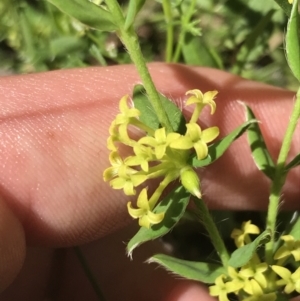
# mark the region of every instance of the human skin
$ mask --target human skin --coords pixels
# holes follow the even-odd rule
[[[125,196],[122,191],[114,191],[102,179],[103,170],[109,166],[107,144],[108,128],[118,111],[118,101],[124,94],[130,94],[134,85],[140,81],[133,65],[66,70],[0,78],[1,109],[0,142],[1,165],[0,178],[0,263],[0,287],[2,291],[1,300],[96,300],[90,287],[71,249],[64,248],[84,244],[83,249],[97,276],[107,300],[166,300],[170,301],[211,300],[204,288],[193,283],[176,280],[162,270],[143,263],[159,246],[155,245],[138,250],[131,263],[125,255],[125,244],[137,228],[125,227],[132,221],[126,210],[126,204],[130,198]],[[254,111],[258,119],[268,147],[273,158],[277,157],[294,101],[295,93],[255,82],[245,80],[218,70],[157,63],[148,66],[159,91],[169,97],[182,107],[185,99],[185,92],[191,89],[218,90],[216,113],[212,117],[207,109],[201,116],[201,125],[209,126],[216,125],[220,127],[220,137],[224,136],[243,122],[245,118],[244,108],[238,101],[246,102]],[[245,135],[234,143],[221,159],[212,165],[200,171],[203,197],[211,209],[244,210],[266,210],[270,185],[268,179],[255,167]],[[281,209],[300,209],[300,167],[290,171],[281,198]],[[288,159],[292,158],[300,151],[300,129],[298,124]],[[191,109],[184,107],[184,113],[189,116]]]

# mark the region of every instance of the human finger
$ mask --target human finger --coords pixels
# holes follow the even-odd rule
[[[109,125],[118,111],[118,100],[122,95],[131,93],[133,85],[140,81],[133,65],[104,68],[94,68],[67,70],[21,76],[0,78],[0,90],[3,94],[1,109],[2,114],[0,130],[2,134],[0,153],[5,160],[1,167],[1,194],[22,222],[29,240],[36,243],[54,246],[64,246],[86,242],[104,235],[129,222],[125,205],[128,200],[121,191],[113,191],[102,179],[102,172],[109,165],[106,141]],[[244,121],[244,112],[237,100],[242,100],[251,105],[260,120],[271,153],[275,158],[279,148],[293,103],[293,93],[280,89],[242,79],[224,72],[207,68],[192,68],[180,65],[151,64],[150,69],[158,89],[180,105],[184,98],[184,93],[189,89],[198,88],[204,91],[215,89],[219,90],[217,113],[211,117],[207,111],[203,116],[202,123],[207,125],[218,125],[223,136]],[[266,209],[269,186],[269,181],[255,168],[246,139],[241,137],[219,161],[203,170],[201,177],[203,194],[211,208],[244,209]],[[292,208],[299,206],[297,202],[300,193],[298,184],[300,177],[298,168],[291,173],[285,188],[284,197],[287,207]],[[299,149],[299,127],[292,148],[292,155]]]

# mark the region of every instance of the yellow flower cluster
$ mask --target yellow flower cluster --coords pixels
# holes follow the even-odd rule
[[[164,212],[157,213],[153,212],[159,201],[161,195],[168,184],[179,177],[183,186],[192,194],[199,198],[201,197],[200,186],[200,181],[194,169],[187,163],[190,156],[191,150],[195,150],[198,160],[206,158],[208,154],[208,148],[207,144],[214,140],[219,134],[219,127],[213,127],[202,130],[197,123],[200,113],[205,106],[209,105],[211,109],[211,114],[215,113],[216,105],[214,99],[218,91],[210,91],[203,94],[200,90],[191,90],[186,93],[189,97],[186,103],[188,105],[194,104],[195,106],[190,122],[186,124],[186,132],[184,135],[174,132],[167,133],[165,127],[154,130],[139,120],[140,111],[128,103],[128,95],[124,96],[120,101],[119,106],[120,112],[112,123],[109,130],[110,135],[107,141],[107,147],[111,152],[109,158],[111,166],[104,171],[103,177],[105,181],[109,181],[112,188],[117,189],[122,189],[126,195],[136,195],[135,188],[148,180],[156,178],[162,178],[160,183],[150,198],[147,193],[147,188],[142,189],[137,200],[137,208],[133,208],[131,201],[127,205],[128,211],[131,216],[139,219],[139,225],[148,228],[153,224],[158,224],[164,219]],[[131,149],[131,155],[122,160],[118,147],[123,144]],[[142,132],[142,138],[132,138],[128,130],[130,126],[136,129],[135,134],[139,136]]]
[[[282,286],[284,286],[284,293],[289,294],[295,291],[300,294],[300,267],[296,269],[293,273],[288,269],[282,266],[283,262],[287,259],[292,256],[296,262],[300,262],[300,240],[296,240],[290,235],[285,235],[280,238],[285,242],[277,251],[274,256],[274,260],[278,260],[276,264],[269,267],[267,263],[261,262],[257,254],[253,256],[249,263],[239,269],[235,269],[229,266],[226,273],[216,278],[215,285],[209,287],[210,295],[219,297],[219,301],[229,301],[228,294],[232,293],[238,295],[244,301],[275,301],[277,298],[276,292],[280,291]],[[260,234],[260,229],[249,221],[243,223],[241,229],[234,229],[231,236],[234,240],[237,247],[239,248],[252,242],[249,234]],[[279,275],[282,279],[277,279]]]

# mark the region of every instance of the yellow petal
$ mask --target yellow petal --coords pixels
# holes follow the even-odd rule
[[[267,286],[267,281],[265,276],[261,273],[257,273],[255,276],[255,280],[257,280],[257,281],[261,286],[262,288],[266,288]]]
[[[107,146],[108,150],[113,151],[117,151],[117,149],[114,143],[115,140],[114,140],[112,136],[109,136],[107,140]]]
[[[202,131],[201,137],[201,141],[202,140],[206,143],[208,143],[212,141],[217,137],[218,137],[219,133],[219,128],[215,126],[216,127],[211,127],[206,129]]]
[[[284,258],[289,256],[292,253],[287,249],[288,248],[284,245],[280,247],[276,252],[274,256],[275,261],[276,260]]]
[[[247,221],[247,222],[243,224],[244,232],[244,233],[251,234],[258,234],[260,233],[260,229],[256,226],[257,225],[251,224],[251,220]]]
[[[194,147],[197,154],[197,158],[200,160],[201,160],[207,157],[208,153],[208,148],[205,142],[201,141],[196,142],[198,143],[194,143]]]
[[[189,105],[195,103],[203,103],[203,94],[200,90],[196,89],[192,90],[190,90],[186,92],[186,95],[194,95],[190,97],[189,97],[187,101],[186,100],[186,105]]]
[[[135,174],[131,175],[131,181],[134,187],[136,187],[143,183],[144,182],[148,179],[148,176],[143,174]]]
[[[287,283],[287,284],[284,289],[284,291],[287,295],[288,294],[292,293],[295,289],[295,287],[293,283]]]
[[[129,202],[127,204],[128,213],[129,213],[131,217],[135,218],[139,218],[144,215],[145,211],[144,210],[139,208],[137,209],[136,209],[132,207],[132,203],[130,202]]]
[[[109,181],[118,175],[118,168],[114,167],[110,167],[106,169],[105,169],[103,173],[103,178],[105,182]]]
[[[193,143],[189,137],[185,136],[182,136],[180,137],[174,141],[170,143],[170,147],[176,149],[183,149],[185,150],[193,148]]]
[[[251,282],[252,292],[253,295],[259,296],[263,295],[263,291],[262,289],[256,280],[252,279],[249,281]]]
[[[145,216],[140,217],[139,221],[139,225],[142,227],[144,227],[148,229],[150,228],[151,224],[147,216],[148,215],[143,215]]]
[[[210,105],[211,109],[211,114],[215,114],[214,113],[216,109],[216,104],[214,100],[215,97],[218,93],[219,92],[215,90],[213,91],[209,91],[204,94],[203,99],[203,103]]]
[[[186,125],[187,129],[186,136],[189,136],[192,141],[195,142],[199,141],[201,139],[202,133],[201,127],[197,124],[192,122],[193,123],[187,123]]]
[[[137,204],[138,207],[143,209],[144,210],[148,211],[149,210],[150,210],[148,199],[147,192],[147,188],[143,188],[138,197]]]
[[[280,266],[272,265],[271,267],[275,273],[279,275],[282,278],[286,280],[290,280],[289,279],[291,276],[291,272],[286,268]]]
[[[148,219],[151,224],[157,224],[161,222],[164,218],[165,213],[164,212],[160,213],[154,213],[150,211],[148,211],[147,214]]]
[[[156,130],[154,136],[155,134],[155,138],[157,142],[157,143],[161,144],[159,143],[165,143],[166,139],[166,132],[164,127],[162,128],[160,128]]]
[[[123,187],[124,194],[128,196],[133,195],[137,194],[136,193],[136,192],[132,183],[133,182],[127,181],[126,181]]]

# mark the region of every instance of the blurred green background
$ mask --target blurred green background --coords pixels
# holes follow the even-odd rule
[[[285,60],[284,39],[287,18],[274,0],[198,0],[196,6],[196,10],[192,19],[200,30],[193,28],[185,28],[186,34],[181,54],[176,61],[191,65],[208,66],[225,70],[252,79],[295,90],[298,84],[291,74]],[[97,65],[109,65],[130,63],[130,58],[115,34],[97,31],[89,28],[59,11],[47,1],[33,0],[0,0],[0,74],[39,72],[49,70]],[[166,27],[165,19],[160,1],[146,1],[144,7],[137,17],[135,25],[146,61],[165,61]],[[179,33],[182,28],[181,18],[189,6],[190,0],[180,1],[173,1],[174,48],[178,42]],[[129,1],[120,1],[125,11]],[[94,0],[98,5],[101,1]]]

